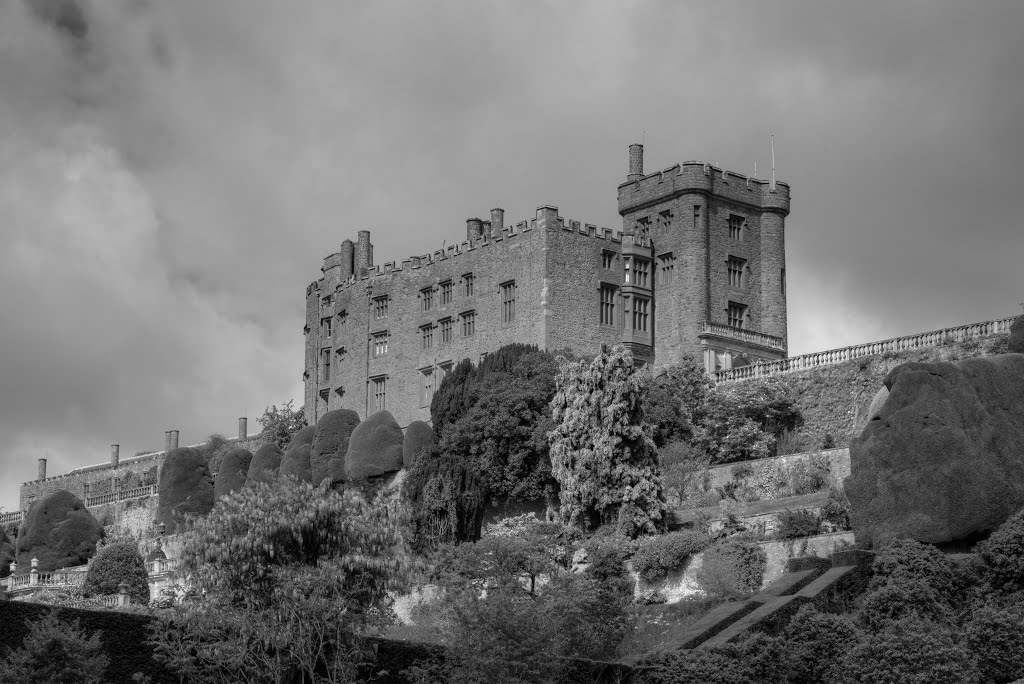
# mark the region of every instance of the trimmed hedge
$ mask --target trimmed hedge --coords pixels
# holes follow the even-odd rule
[[[304,426],[297,431],[291,438],[285,452],[303,445],[311,445],[314,441],[317,429],[316,426]]]
[[[280,473],[281,476],[291,476],[303,482],[313,482],[313,478],[310,463],[311,444],[302,444],[287,451],[281,460]]]
[[[253,456],[247,475],[246,486],[276,478],[281,464],[282,454],[280,447],[273,441],[262,445]]]
[[[133,684],[132,676],[139,671],[149,677],[154,684],[176,684],[180,680],[152,657],[152,650],[147,642],[149,625],[153,619],[149,617],[112,610],[94,611],[64,608],[56,609],[46,605],[16,601],[0,601],[0,651],[19,648],[28,632],[27,622],[42,620],[51,610],[57,610],[60,617],[69,621],[78,619],[82,629],[89,633],[100,630],[103,652],[109,659],[105,680],[111,684]]]
[[[82,565],[95,554],[97,542],[103,535],[103,528],[94,516],[86,508],[82,501],[66,490],[59,490],[32,504],[19,531],[16,546],[19,571],[28,572],[33,558],[37,558],[39,571],[51,571],[63,567]]]
[[[186,447],[172,450],[167,456],[160,470],[158,490],[159,496],[157,514],[157,523],[165,526],[164,533],[173,534],[186,515],[205,515],[212,510],[214,503],[214,483],[208,467],[206,455],[198,449]]]
[[[429,458],[434,442],[434,436],[432,428],[426,422],[417,420],[410,423],[406,428],[403,445],[403,468],[410,468],[419,458]]]
[[[355,428],[351,435],[346,460],[346,480],[351,481],[386,475],[401,470],[403,463],[403,451],[404,437],[400,426],[389,411],[381,410],[370,415]]]
[[[633,567],[644,580],[653,581],[664,577],[681,566],[693,555],[702,551],[711,544],[708,536],[696,530],[681,530],[663,535],[646,537],[640,541],[633,559]]]
[[[214,497],[218,499],[232,492],[242,488],[245,484],[253,455],[250,451],[241,447],[236,447],[229,450],[222,458],[214,483]]]
[[[320,484],[324,479],[329,477],[332,485],[345,481],[345,459],[349,446],[350,436],[361,420],[355,411],[347,409],[338,409],[326,412],[317,423],[310,456],[313,484]]]
[[[131,604],[147,605],[150,600],[148,577],[144,560],[133,544],[117,543],[106,546],[98,552],[89,569],[82,587],[82,594],[84,598],[117,594],[121,583],[126,583]]]

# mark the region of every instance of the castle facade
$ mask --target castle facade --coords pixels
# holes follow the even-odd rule
[[[489,220],[468,219],[465,242],[431,253],[375,267],[369,230],[359,231],[356,243],[345,239],[338,252],[324,258],[321,277],[306,288],[305,371],[305,417],[311,425],[328,410],[350,408],[363,416],[386,407],[403,426],[416,419],[429,419],[430,399],[446,373],[463,358],[475,360],[511,342],[533,343],[546,350],[571,349],[579,353],[596,353],[603,344],[624,344],[640,360],[656,368],[678,362],[685,354],[702,358],[708,372],[787,357],[784,224],[790,208],[790,186],[741,176],[700,162],[687,162],[653,174],[643,174],[643,146],[631,145],[627,179],[618,188],[618,209],[624,225],[619,232],[559,217],[557,206],[541,206],[530,220],[506,226],[503,209],[492,209]]]

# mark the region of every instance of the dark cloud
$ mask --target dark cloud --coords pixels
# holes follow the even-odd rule
[[[335,2],[85,0],[0,6],[0,313],[5,333],[0,348],[0,455],[9,483],[33,477],[36,457],[49,455],[51,472],[105,459],[110,442],[121,442],[123,453],[162,446],[163,430],[179,427],[184,443],[232,430],[236,419],[301,394],[303,292],[325,255],[360,228],[372,229],[379,262],[423,253],[462,238],[465,219],[502,205],[510,222],[529,218],[538,204],[556,203],[565,217],[616,227],[615,187],[625,178],[626,146],[644,136],[648,171],[699,158],[742,172],[769,173],[769,133],[775,133],[779,177],[792,183],[794,200],[788,230],[791,351],[798,353],[1010,314],[1024,297],[1016,261],[1022,250],[1016,199],[1024,93],[1016,84],[1024,49],[1016,34],[1024,8],[1017,3],[912,2],[883,7],[816,3],[597,3]],[[17,487],[7,486],[0,502],[14,507]]]

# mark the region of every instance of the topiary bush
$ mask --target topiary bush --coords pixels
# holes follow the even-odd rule
[[[161,468],[158,487],[157,523],[164,525],[164,532],[172,535],[186,515],[205,515],[214,507],[214,483],[208,467],[206,455],[198,449],[186,447],[173,450],[167,455]]]
[[[1007,520],[985,541],[979,545],[979,553],[982,563],[981,570],[983,579],[996,591],[1007,594],[1024,590],[1024,509],[1016,513]]]
[[[300,481],[312,483],[313,479],[311,467],[311,444],[301,444],[285,453],[282,459],[279,472],[282,477],[289,476],[293,477]]]
[[[714,544],[704,552],[703,563],[697,574],[697,581],[708,594],[731,598],[745,596],[760,589],[767,563],[767,554],[757,543],[741,537],[735,536]]]
[[[294,433],[291,438],[286,449],[284,449],[285,453],[289,450],[304,445],[312,445],[316,434],[316,426],[304,426]]]
[[[813,511],[804,509],[802,510],[783,510],[778,515],[778,522],[774,536],[782,540],[802,538],[818,534],[821,526],[821,518]]]
[[[282,458],[281,448],[273,441],[262,445],[253,456],[247,475],[245,486],[251,486],[258,482],[270,481],[277,477]]]
[[[29,572],[32,558],[38,558],[38,571],[50,571],[60,568],[84,564],[96,551],[97,543],[103,535],[103,528],[81,500],[66,490],[59,490],[31,504],[19,532],[16,545],[17,560],[19,572]]]
[[[330,478],[332,486],[345,480],[345,459],[348,449],[351,434],[360,421],[359,415],[354,411],[347,409],[337,409],[325,413],[317,422],[315,435],[311,446],[310,459],[313,484],[319,484],[326,478]]]
[[[423,421],[418,420],[410,422],[405,431],[403,446],[403,468],[410,468],[419,458],[429,458],[434,442],[434,435],[430,425]]]
[[[346,460],[346,480],[351,481],[362,480],[395,472],[401,469],[403,462],[403,448],[404,438],[400,426],[389,411],[381,410],[370,415],[355,428],[351,434]]]
[[[0,578],[6,577],[10,575],[10,563],[15,560],[15,548],[7,534],[6,530],[0,528]]]
[[[104,547],[98,552],[89,569],[82,587],[82,594],[84,598],[117,594],[122,583],[126,584],[132,604],[147,605],[150,599],[148,576],[144,560],[133,544],[115,543]]]
[[[214,482],[214,498],[218,499],[232,492],[242,488],[245,484],[250,466],[254,455],[245,448],[235,447],[228,450],[222,457]]]
[[[653,581],[664,577],[681,566],[693,555],[702,551],[710,545],[710,538],[705,534],[695,530],[682,530],[662,535],[645,537],[640,540],[633,558],[633,567],[644,580]]]

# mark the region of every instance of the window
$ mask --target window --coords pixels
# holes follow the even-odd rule
[[[375,410],[384,410],[386,407],[386,376],[371,378],[371,407]]]
[[[700,205],[693,205],[693,224],[694,228],[696,228],[700,219],[701,207]]]
[[[441,297],[441,306],[445,306],[451,303],[453,298],[453,284],[451,280],[440,283]]]
[[[603,325],[615,325],[615,308],[616,286],[608,284],[601,284],[600,289],[600,323]]]
[[[337,327],[339,335],[344,335],[347,325],[347,312],[348,311],[344,310],[338,313],[338,318]]]
[[[744,217],[730,213],[729,220],[729,234],[731,239],[738,241],[742,241],[744,236],[743,237]]]
[[[515,318],[516,286],[515,281],[510,281],[501,285],[502,309],[502,323],[508,323],[513,322]]]
[[[673,214],[671,210],[664,210],[659,213],[658,220],[659,226],[664,229],[671,229]]]
[[[441,382],[445,379],[452,370],[454,364],[450,361],[446,361],[438,364],[439,374],[438,382],[436,386],[439,387]]]
[[[473,296],[474,292],[474,273],[467,273],[462,276],[464,294],[467,298]]]
[[[440,334],[441,338],[440,340],[441,344],[448,344],[452,342],[452,331],[453,327],[451,317],[440,320]]]
[[[746,270],[747,260],[730,255],[727,260],[728,279],[729,287],[739,289],[746,287]]]
[[[429,311],[433,306],[433,288],[423,288],[420,292],[422,311]]]
[[[321,336],[324,338],[330,338],[332,335],[332,321],[331,317],[321,318]]]
[[[782,268],[780,271],[780,291],[784,296],[786,293],[786,269]]]
[[[389,297],[385,296],[373,298],[374,312],[375,319],[380,319],[385,318],[388,314],[388,309]]]
[[[632,306],[633,312],[633,330],[636,332],[648,332],[648,322],[650,301],[646,299],[634,297]]]
[[[640,235],[646,234],[649,230],[651,222],[650,217],[642,217],[636,221],[636,233]]]
[[[374,356],[380,356],[386,354],[388,349],[388,331],[383,331],[385,332],[374,333],[372,337],[373,351]]]
[[[727,322],[728,326],[736,328],[744,328],[746,324],[746,319],[748,307],[746,305],[729,301],[727,311]]]
[[[428,407],[431,403],[434,391],[434,373],[432,368],[428,368],[421,370],[421,376],[420,407]]]
[[[647,260],[634,258],[634,285],[641,287],[648,287],[650,270],[650,264]]]
[[[421,343],[422,349],[429,349],[433,347],[434,329],[434,325],[428,325],[420,328],[421,334]]]
[[[329,382],[331,374],[331,356],[329,348],[321,351],[321,365],[322,369],[321,378],[321,384]]]
[[[658,284],[663,286],[670,285],[673,279],[675,258],[673,252],[669,252],[658,256]]]
[[[475,335],[475,311],[469,311],[460,315],[462,326],[462,337],[468,337]]]
[[[332,296],[328,295],[323,297],[321,301],[321,310],[327,311],[331,308],[332,302]]]
[[[627,256],[628,257],[623,257],[625,284],[631,284],[631,258]]]
[[[614,265],[615,252],[608,250],[602,250],[602,268],[607,269],[612,269]]]

